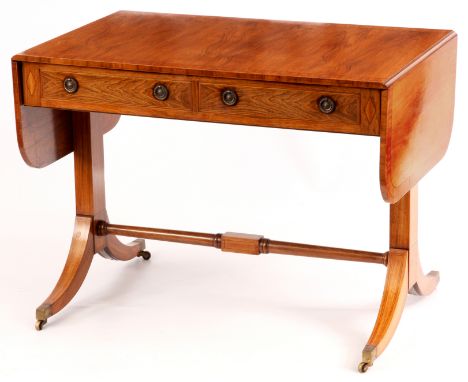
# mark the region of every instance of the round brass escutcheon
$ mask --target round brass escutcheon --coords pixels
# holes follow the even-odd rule
[[[330,97],[326,96],[323,96],[319,98],[317,102],[320,110],[322,113],[329,114],[335,111],[336,107],[336,104],[334,100]]]
[[[230,106],[235,106],[238,101],[238,96],[234,89],[227,89],[223,91],[222,90],[221,97],[222,101],[225,105]]]
[[[168,87],[162,84],[156,84],[154,88],[153,89],[153,96],[158,100],[163,101],[167,99],[169,95]]]
[[[76,93],[78,89],[78,82],[75,78],[71,77],[68,77],[64,79],[63,84],[65,91],[69,93]]]

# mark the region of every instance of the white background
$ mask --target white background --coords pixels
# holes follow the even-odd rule
[[[0,177],[0,381],[40,380],[57,381],[97,380],[222,381],[299,381],[390,380],[415,378],[457,380],[466,379],[466,269],[467,164],[466,95],[467,64],[466,15],[459,1],[285,1],[277,2],[231,1],[44,1],[0,3]],[[327,22],[455,29],[459,35],[456,112],[451,143],[446,157],[420,183],[420,243],[424,270],[438,269],[442,280],[435,294],[425,298],[409,296],[402,320],[391,344],[366,375],[357,374],[356,367],[376,317],[385,278],[385,266],[275,255],[251,256],[222,253],[214,249],[153,242],[147,244],[153,255],[151,261],[112,262],[96,256],[82,289],[68,307],[51,319],[43,332],[34,331],[35,309],[54,287],[66,257],[74,219],[73,161],[71,155],[40,171],[23,164],[16,143],[10,63],[11,55],[119,9]],[[111,222],[211,232],[233,231],[262,234],[272,239],[381,251],[388,250],[388,205],[381,200],[378,175],[379,143],[377,138],[152,119],[123,117],[117,127],[105,137],[107,201]]]

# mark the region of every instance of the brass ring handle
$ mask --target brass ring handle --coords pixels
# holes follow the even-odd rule
[[[237,104],[238,100],[238,96],[234,89],[225,89],[221,94],[221,98],[223,103],[228,106],[233,106]]]
[[[63,85],[66,92],[72,94],[72,93],[76,93],[78,89],[78,82],[75,78],[71,77],[64,78]]]
[[[169,92],[168,87],[162,84],[156,84],[154,88],[153,89],[153,96],[158,100],[163,101],[167,99],[169,95]]]
[[[322,96],[317,101],[319,108],[320,111],[325,114],[330,114],[335,111],[336,107],[336,104],[334,100],[330,97],[326,96]]]

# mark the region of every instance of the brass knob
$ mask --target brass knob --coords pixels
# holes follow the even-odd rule
[[[153,89],[153,96],[158,100],[163,101],[167,99],[169,95],[168,87],[162,84],[157,84]]]
[[[78,81],[72,77],[68,77],[64,79],[63,84],[65,91],[69,93],[76,93],[78,89]]]
[[[234,89],[225,89],[221,94],[221,98],[223,103],[228,106],[235,106],[238,101],[238,96]]]
[[[334,100],[330,97],[326,96],[323,96],[319,98],[317,102],[320,110],[322,113],[329,114],[335,111],[336,107],[336,104]]]

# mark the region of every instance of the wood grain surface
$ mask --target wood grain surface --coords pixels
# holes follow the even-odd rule
[[[380,178],[381,189],[383,197],[387,202],[394,203],[402,198],[444,155],[448,147],[452,129],[455,94],[455,83],[457,39],[453,38],[393,83],[388,90],[383,92],[382,99]]]
[[[187,244],[196,245],[208,246],[222,249],[224,251],[228,251],[244,253],[245,250],[252,254],[263,254],[272,253],[350,261],[356,261],[382,264],[386,265],[387,261],[387,253],[370,252],[366,251],[321,246],[273,240],[257,235],[230,232],[223,234],[206,233],[155,228],[112,224],[104,222],[99,222],[101,235],[113,235],[142,238]]]
[[[132,12],[120,11],[13,57],[18,139],[24,160],[37,168],[49,164],[70,152],[70,113],[63,111],[25,109],[24,106],[158,117],[381,136],[380,184],[384,201],[396,203],[443,157],[449,142],[453,118],[456,52],[457,39],[454,31],[276,21]],[[316,111],[316,97],[322,94],[336,97],[337,107],[334,113],[326,115]],[[240,96],[238,104],[230,108],[222,104],[219,95],[224,86],[234,87]],[[63,77],[68,73],[77,77],[80,85],[77,94],[66,94],[62,88]],[[168,85],[170,95],[166,101],[158,101],[150,94],[157,81]]]
[[[64,110],[56,110],[48,108],[40,108],[24,106],[23,103],[21,80],[21,69],[19,63],[12,62],[15,107],[16,127],[17,139],[20,152],[23,159],[30,167],[42,168],[54,162],[67,155],[73,151],[73,133],[71,119],[71,112]]]
[[[259,235],[248,234],[231,232],[224,233],[221,238],[221,250],[227,252],[239,253],[256,255],[260,255],[260,242],[263,236]]]
[[[363,362],[371,366],[375,360],[387,347],[395,332],[404,309],[408,291],[408,250],[394,249],[391,248],[388,255],[387,273],[384,290],[377,319],[370,337],[362,353],[362,358]]]
[[[248,81],[220,81],[216,82],[204,80],[199,82],[199,111],[204,112],[209,112],[228,115],[234,115],[267,119],[286,119],[300,121],[309,121],[313,123],[346,124],[360,124],[360,90],[355,88],[353,92],[340,91],[340,88],[300,86],[290,86],[283,84],[276,84]],[[321,96],[329,96],[338,104],[334,113],[326,114],[320,112],[317,102]],[[220,95],[224,89],[232,89],[238,94],[238,103],[234,106],[226,106],[222,101]]]
[[[93,216],[93,235],[96,231],[96,221],[107,221],[108,217],[105,198],[104,155],[103,135],[118,123],[119,116],[99,113],[74,112],[72,117],[74,140],[75,189],[76,211],[77,216]],[[102,236],[94,235],[94,253],[98,253],[105,257],[125,261],[135,258],[145,247],[144,241],[138,240],[128,244],[123,244],[114,235]]]
[[[90,67],[229,78],[235,78],[375,88],[387,88],[387,83],[415,65],[440,43],[453,36],[453,32],[446,30],[417,29],[265,20],[149,13],[120,11],[14,56],[14,60]]]
[[[91,217],[83,216],[77,216],[75,219],[75,226],[68,256],[63,271],[54,289],[44,302],[36,309],[36,319],[40,321],[47,321],[48,318],[57,313],[65,307],[77,293],[81,286],[89,270],[94,255],[93,228],[93,221]]]
[[[22,63],[23,71],[23,100],[26,105],[51,108],[156,117],[264,126],[368,135],[378,135],[380,127],[380,91],[375,89],[366,89],[317,85],[289,84],[257,81],[218,79],[203,77],[172,75],[126,71],[28,63]],[[318,101],[321,96],[332,97],[337,107],[330,115],[319,111]],[[238,94],[239,100],[235,106],[226,106],[221,99],[222,91],[228,88],[232,89]],[[153,88],[158,84],[164,84],[170,93],[165,101],[156,100],[153,94]],[[63,84],[64,78],[73,77],[78,83],[78,90],[74,93],[66,92]]]
[[[401,200],[390,206],[390,248],[407,249],[409,254],[408,275],[408,285],[409,293],[417,295],[429,295],[436,289],[440,279],[439,271],[431,271],[426,274],[423,273],[418,242],[418,186],[414,186]]]
[[[39,74],[40,78],[40,96],[39,105],[48,107],[65,106],[70,105],[70,108],[84,110],[90,107],[106,109],[107,112],[125,109],[135,114],[147,114],[149,110],[170,109],[192,111],[192,98],[191,79],[186,77],[127,72],[121,71],[87,70],[82,68],[55,66],[41,66]],[[153,89],[156,84],[164,84],[170,92],[168,98],[163,101],[157,100],[153,95]],[[67,77],[72,77],[78,81],[79,87],[77,93],[71,94],[64,91],[63,80]],[[25,90],[25,100],[29,100],[28,94]]]
[[[423,295],[431,293],[439,281],[437,271],[423,275],[417,244],[417,183],[444,155],[450,139],[453,115],[457,37],[453,31],[294,22],[146,13],[120,11],[13,57],[13,78],[18,141],[24,160],[32,166],[43,167],[74,151],[76,203],[75,229],[66,265],[52,293],[36,311],[38,330],[52,316],[67,305],[81,286],[96,252],[111,259],[129,260],[139,256],[148,259],[149,253],[142,253],[145,238],[217,247],[224,251],[252,254],[276,253],[384,264],[388,267],[383,296],[374,329],[364,349],[359,371],[365,371],[385,349],[397,328],[408,292]],[[120,114],[124,114],[380,136],[380,181],[383,198],[390,203],[390,248],[386,254],[270,240],[262,236],[236,233],[212,234],[109,224],[106,210],[105,193],[103,135],[117,124]],[[323,95],[331,98],[337,106],[329,115],[319,108],[318,101]],[[164,101],[154,99],[153,89],[158,84],[166,85],[170,96]],[[234,105],[226,105],[220,96],[228,88],[239,97]],[[77,92],[68,93],[63,86],[66,77],[73,77],[78,83]],[[140,237],[128,245],[122,244],[116,235]]]

